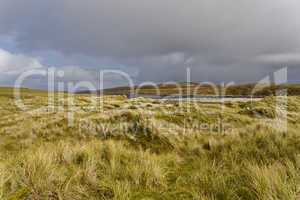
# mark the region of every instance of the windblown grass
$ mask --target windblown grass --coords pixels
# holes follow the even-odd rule
[[[16,200],[21,199],[61,199],[65,200],[82,199],[114,199],[118,200],[141,199],[162,199],[245,200],[283,200],[300,199],[300,154],[299,113],[300,99],[296,97],[289,97],[288,116],[288,133],[283,132],[272,126],[262,124],[261,120],[273,120],[274,104],[272,97],[251,104],[233,103],[224,107],[218,104],[176,105],[167,102],[163,103],[145,99],[134,101],[121,97],[107,97],[104,110],[93,110],[85,109],[91,101],[88,96],[76,96],[76,106],[84,109],[75,109],[74,126],[68,126],[67,110],[50,113],[42,110],[30,114],[18,110],[7,95],[2,95],[1,99],[0,120],[0,199]],[[234,128],[228,133],[211,132],[207,129],[194,129],[190,126],[184,126],[184,121],[188,117],[187,123],[230,123]],[[25,102],[37,109],[46,104],[47,96],[35,94]],[[115,128],[120,124],[127,128],[122,130]]]

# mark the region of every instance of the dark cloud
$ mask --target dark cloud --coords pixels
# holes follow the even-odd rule
[[[229,0],[191,0],[187,1],[177,0],[67,0],[48,0],[44,1],[34,0],[21,1],[17,0],[1,0],[0,5],[0,34],[13,34],[19,48],[26,52],[54,50],[60,52],[66,56],[77,54],[94,57],[100,60],[110,60],[111,65],[121,65],[138,69],[140,81],[147,80],[164,81],[185,79],[185,66],[191,67],[193,74],[192,78],[197,80],[226,81],[230,80],[247,82],[257,80],[273,69],[268,66],[285,65],[295,65],[300,64],[298,57],[300,53],[300,25],[299,14],[300,4],[299,0],[247,0],[243,1]]]

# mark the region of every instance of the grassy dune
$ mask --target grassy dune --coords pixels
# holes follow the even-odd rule
[[[162,199],[245,200],[291,200],[300,198],[300,135],[299,131],[300,113],[300,97],[288,97],[288,133],[281,131],[276,122],[276,103],[274,97],[267,97],[260,102],[246,103],[229,103],[223,106],[219,104],[198,104],[161,102],[142,98],[129,100],[124,96],[103,97],[75,95],[75,100],[72,106],[67,104],[67,99],[55,98],[55,110],[50,112],[47,106],[47,95],[41,92],[23,91],[23,98],[28,109],[25,111],[15,106],[10,89],[0,89],[0,198],[13,200],[22,199],[62,199],[66,200],[81,199],[138,199]],[[72,127],[68,122],[68,117],[73,112],[74,116]],[[93,105],[94,101],[99,103]]]

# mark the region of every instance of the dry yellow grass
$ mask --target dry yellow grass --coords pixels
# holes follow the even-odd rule
[[[224,106],[217,104],[194,104],[162,102],[146,99],[129,100],[124,97],[105,97],[104,104],[91,105],[94,100],[101,102],[99,97],[75,95],[74,106],[69,106],[66,99],[56,99],[54,113],[47,110],[47,95],[37,92],[25,91],[24,98],[30,110],[25,112],[16,107],[9,91],[1,90],[0,95],[0,199],[61,199],[65,200],[84,199],[175,199],[237,200],[239,199],[252,200],[298,199],[300,190],[300,138],[299,127],[300,115],[299,111],[300,97],[289,97],[288,112],[288,133],[282,132],[270,122],[274,117],[275,101],[270,97],[256,103],[231,103]],[[68,118],[70,110],[74,112],[73,126],[69,126]]]

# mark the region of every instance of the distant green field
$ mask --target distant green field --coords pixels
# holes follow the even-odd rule
[[[213,87],[208,85],[202,85],[195,83],[190,84],[180,84],[176,85],[160,84],[155,87],[151,86],[135,87],[136,88],[120,87],[112,88],[103,90],[102,93],[109,95],[127,95],[131,92],[142,95],[159,95],[164,96],[181,94],[184,95],[221,95],[224,88],[218,84]],[[239,96],[247,96],[252,95],[261,96],[265,96],[276,95],[277,90],[287,89],[287,94],[291,96],[300,95],[300,84],[295,84],[273,85],[264,87],[253,84],[244,84],[242,85],[234,85],[226,88],[225,95],[230,96],[234,95]],[[253,93],[255,87],[258,89]],[[80,93],[85,93],[84,91]]]
[[[44,90],[37,90],[26,88],[20,88],[19,90],[22,96],[23,95],[39,95],[43,96],[48,94],[48,92]],[[14,88],[10,87],[0,87],[0,96],[1,96],[4,97],[2,96],[13,97],[14,95]]]
[[[145,199],[172,200],[176,199],[207,200],[296,200],[300,198],[300,96],[288,96],[287,115],[277,115],[276,97],[266,97],[261,101],[256,102],[216,104],[183,102],[166,102],[143,98],[131,99],[121,96],[75,95],[71,105],[66,96],[55,92],[54,109],[49,111],[47,93],[43,91],[22,89],[23,102],[26,106],[26,110],[16,107],[11,88],[0,88],[0,199],[17,200],[42,200],[46,199],[57,200],[91,199],[138,200]],[[287,132],[283,131],[280,123],[276,122],[277,117],[287,120],[288,128]]]

